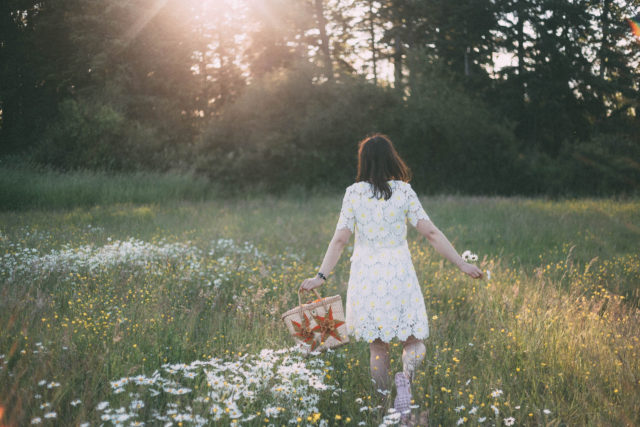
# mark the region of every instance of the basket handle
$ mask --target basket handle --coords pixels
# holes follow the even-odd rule
[[[314,287],[312,290],[315,294],[318,299],[322,301],[322,305],[327,313],[329,309],[328,306],[317,290]],[[298,290],[299,306],[299,311],[301,319],[303,315],[303,306],[301,296],[301,291],[305,291],[304,290],[299,288]]]
[[[302,307],[303,304],[302,303],[301,292],[306,291],[303,289],[299,288],[298,291],[299,306]],[[314,289],[311,289],[315,294],[318,299],[320,299],[322,298],[318,291],[317,292],[316,288],[312,288]]]

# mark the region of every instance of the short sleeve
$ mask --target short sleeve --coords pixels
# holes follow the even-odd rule
[[[416,227],[420,219],[430,220],[429,217],[423,208],[421,203],[415,191],[408,184],[406,194],[407,192],[407,217],[412,225],[412,226]]]
[[[342,205],[338,222],[335,230],[343,229],[348,228],[353,234],[355,223],[355,215],[353,203],[352,198],[351,188],[349,187],[345,192],[343,199]]]

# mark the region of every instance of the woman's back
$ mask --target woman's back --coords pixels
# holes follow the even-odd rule
[[[406,246],[406,218],[415,227],[419,219],[429,219],[410,184],[397,180],[388,181],[392,191],[391,197],[387,200],[383,198],[377,199],[373,196],[372,185],[365,181],[354,183],[346,189],[337,229],[347,228],[356,234],[355,247],[380,249]]]

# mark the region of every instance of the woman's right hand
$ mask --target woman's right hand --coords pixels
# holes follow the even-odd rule
[[[320,286],[324,283],[324,280],[318,277],[312,277],[314,278],[305,279],[300,286],[299,290],[305,291],[309,291]]]
[[[465,262],[459,267],[461,271],[465,273],[475,279],[482,278],[483,274],[482,270],[475,265],[471,264]]]

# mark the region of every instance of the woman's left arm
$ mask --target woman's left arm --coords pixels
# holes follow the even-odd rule
[[[482,278],[483,274],[482,270],[473,264],[466,263],[462,257],[458,253],[446,237],[430,220],[420,219],[416,228],[420,234],[427,238],[430,243],[438,252],[457,266],[463,272],[474,278]]]
[[[344,248],[349,242],[352,232],[347,228],[339,228],[334,234],[333,238],[329,244],[319,271],[325,276],[328,276],[338,262]],[[300,289],[305,290],[311,290],[323,284],[325,280],[316,276],[316,277],[305,279],[301,284]]]

